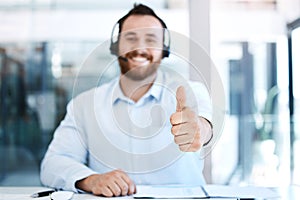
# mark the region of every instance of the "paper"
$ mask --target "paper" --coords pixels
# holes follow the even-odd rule
[[[189,198],[194,198],[203,199],[207,198],[207,195],[201,186],[192,186],[172,185],[150,185],[152,186],[146,185],[137,185],[137,193],[133,195],[134,198],[139,199],[149,198],[166,199],[175,199],[180,198],[178,199]]]
[[[280,197],[277,193],[268,188],[260,187],[246,186],[248,187],[231,186],[215,185],[195,186],[170,185],[157,185],[153,186],[139,185],[137,187],[137,193],[133,195],[134,198],[139,199],[147,199],[151,198],[156,199],[183,199],[187,198],[200,199],[227,199],[225,200],[232,199],[271,199]]]
[[[70,191],[55,191],[57,192],[52,192],[54,193],[50,194],[50,199],[57,200],[70,200],[73,196],[74,193]]]
[[[245,186],[246,187],[234,186],[214,185],[206,185],[205,188],[206,192],[208,193],[210,197],[232,197],[244,199],[270,199],[277,198],[281,197],[277,193],[272,190],[268,188],[263,187]]]

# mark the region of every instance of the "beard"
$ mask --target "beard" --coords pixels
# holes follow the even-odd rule
[[[124,57],[119,57],[118,59],[121,71],[121,74],[132,80],[137,81],[143,80],[152,75],[155,74],[159,66],[160,62],[154,62],[153,60],[153,56],[145,52],[140,53],[139,51],[135,50],[127,53],[126,53]],[[141,63],[140,66],[138,62],[134,64],[131,63],[132,60],[138,58],[146,63],[146,64]]]

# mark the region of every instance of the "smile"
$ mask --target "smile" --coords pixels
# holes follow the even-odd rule
[[[136,65],[141,66],[145,66],[149,64],[150,62],[147,58],[138,56],[139,57],[132,57],[131,59]]]

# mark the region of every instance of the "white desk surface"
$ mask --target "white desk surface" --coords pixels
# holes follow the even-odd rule
[[[37,198],[31,198],[30,195],[37,192],[49,190],[49,188],[45,187],[0,187],[0,200],[48,200],[50,199],[49,196]],[[72,200],[78,200],[80,199],[85,200],[100,199],[105,197],[99,197],[88,194],[74,194]],[[123,197],[121,198],[126,198],[128,199],[130,197]]]
[[[48,190],[50,188],[42,187],[0,187],[0,200],[34,200],[32,199],[39,200],[49,200],[49,196],[45,197],[37,198],[31,198],[30,195],[37,192],[42,191]],[[295,200],[299,200],[300,198],[300,186],[292,185],[293,186],[273,189],[277,191],[280,196],[280,198],[271,198],[272,200],[279,199]],[[92,196],[94,195],[86,194],[74,194],[72,200],[93,200],[102,199],[105,197]],[[132,197],[130,196],[127,196],[123,197],[118,197],[119,200],[119,198],[126,199],[132,199]],[[224,185],[220,187],[224,188]]]

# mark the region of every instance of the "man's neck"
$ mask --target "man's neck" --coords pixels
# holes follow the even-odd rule
[[[156,78],[157,74],[157,72],[153,74],[142,80],[133,80],[123,75],[120,76],[120,84],[119,82],[122,92],[123,90],[124,95],[129,98],[135,102],[137,102],[143,95],[147,93],[152,86]]]

